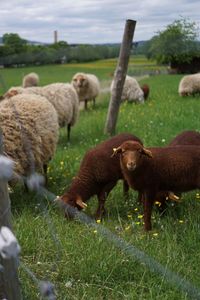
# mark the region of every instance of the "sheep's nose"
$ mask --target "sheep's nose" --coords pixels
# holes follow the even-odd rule
[[[127,165],[127,169],[131,171],[132,171],[136,168],[136,164],[133,162],[128,162]]]

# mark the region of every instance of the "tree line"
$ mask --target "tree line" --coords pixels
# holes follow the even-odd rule
[[[27,41],[21,38],[18,34],[14,33],[5,33],[2,39],[3,43],[0,47],[0,65],[3,65],[4,67],[17,66],[40,65],[65,63],[72,62],[85,62],[98,60],[103,59],[118,57],[119,53],[119,45],[94,45],[84,44],[70,45],[64,41],[60,41],[56,43],[52,44],[40,45],[31,44]]]

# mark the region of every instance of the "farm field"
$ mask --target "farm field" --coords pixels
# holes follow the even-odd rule
[[[67,221],[61,212],[48,201],[32,192],[26,193],[23,188],[17,186],[10,194],[15,232],[22,250],[20,256],[21,262],[31,270],[38,280],[47,280],[54,283],[57,299],[62,300],[136,300],[175,299],[180,300],[193,298],[185,291],[180,289],[181,281],[174,281],[173,285],[165,278],[157,273],[151,272],[148,266],[118,248],[109,240],[92,228],[77,221]],[[200,256],[200,197],[197,191],[184,194],[180,204],[173,205],[169,203],[167,213],[161,217],[155,207],[153,211],[153,229],[149,234],[143,231],[142,209],[137,201],[137,193],[130,190],[128,200],[124,201],[121,181],[110,194],[106,202],[107,215],[100,224],[125,241],[131,246],[136,247],[161,264],[168,270],[172,271],[200,290],[199,268]],[[117,124],[116,133],[127,132],[132,133],[141,138],[145,146],[165,146],[179,133],[184,130],[200,130],[199,112],[200,108],[200,96],[183,98],[179,97],[177,90],[181,75],[160,74],[141,79],[139,83],[147,83],[150,87],[150,98],[142,105],[138,105],[127,103],[121,105]],[[66,128],[61,128],[56,154],[48,166],[48,190],[57,195],[61,195],[69,185],[79,168],[80,163],[85,151],[109,137],[103,133],[110,96],[109,92],[104,92],[98,97],[95,109],[90,103],[88,111],[81,110],[79,120],[72,129],[70,145],[66,142]],[[97,75],[101,81],[103,87],[109,87],[116,64],[116,59],[89,63],[47,66],[0,70],[0,95],[11,86],[20,85],[24,74],[34,71],[38,73],[41,79],[41,85],[53,82],[59,82],[70,81],[74,73],[81,71],[93,73]],[[40,299],[37,283],[20,266],[19,270],[23,299],[31,300]],[[163,67],[156,66],[155,62],[146,61],[144,57],[131,57],[128,73],[132,75],[136,69],[140,75],[157,70],[165,71]],[[96,197],[88,200],[88,206],[84,213],[92,217],[97,205]]]

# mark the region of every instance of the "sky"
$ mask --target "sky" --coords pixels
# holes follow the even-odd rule
[[[200,28],[200,0],[98,0],[16,0],[0,0],[0,36],[6,33],[17,33],[22,38],[29,40],[50,43],[54,43],[54,31],[57,30],[58,36],[58,40],[64,40],[70,44],[75,43],[121,43],[123,35],[126,19],[137,20],[133,41],[147,40],[156,34],[159,30],[163,30],[175,20],[183,17],[195,22]]]

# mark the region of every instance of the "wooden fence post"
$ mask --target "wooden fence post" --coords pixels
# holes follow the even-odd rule
[[[7,259],[3,259],[0,254],[0,263],[3,267],[3,271],[0,271],[0,299],[17,300],[22,300],[21,295],[17,271],[17,264],[15,259],[13,258]],[[2,226],[6,226],[10,228],[12,231],[11,214],[10,200],[9,197],[7,183],[6,181],[0,180],[0,230]],[[0,130],[0,154],[2,154],[3,150],[3,142],[2,133]]]
[[[115,133],[115,129],[120,105],[122,92],[125,79],[127,71],[131,47],[136,24],[136,21],[132,20],[126,20],[122,44],[121,45],[117,68],[116,68],[115,72],[114,77],[113,93],[112,93],[109,105],[106,123],[105,127],[104,132],[112,135],[113,134]]]

